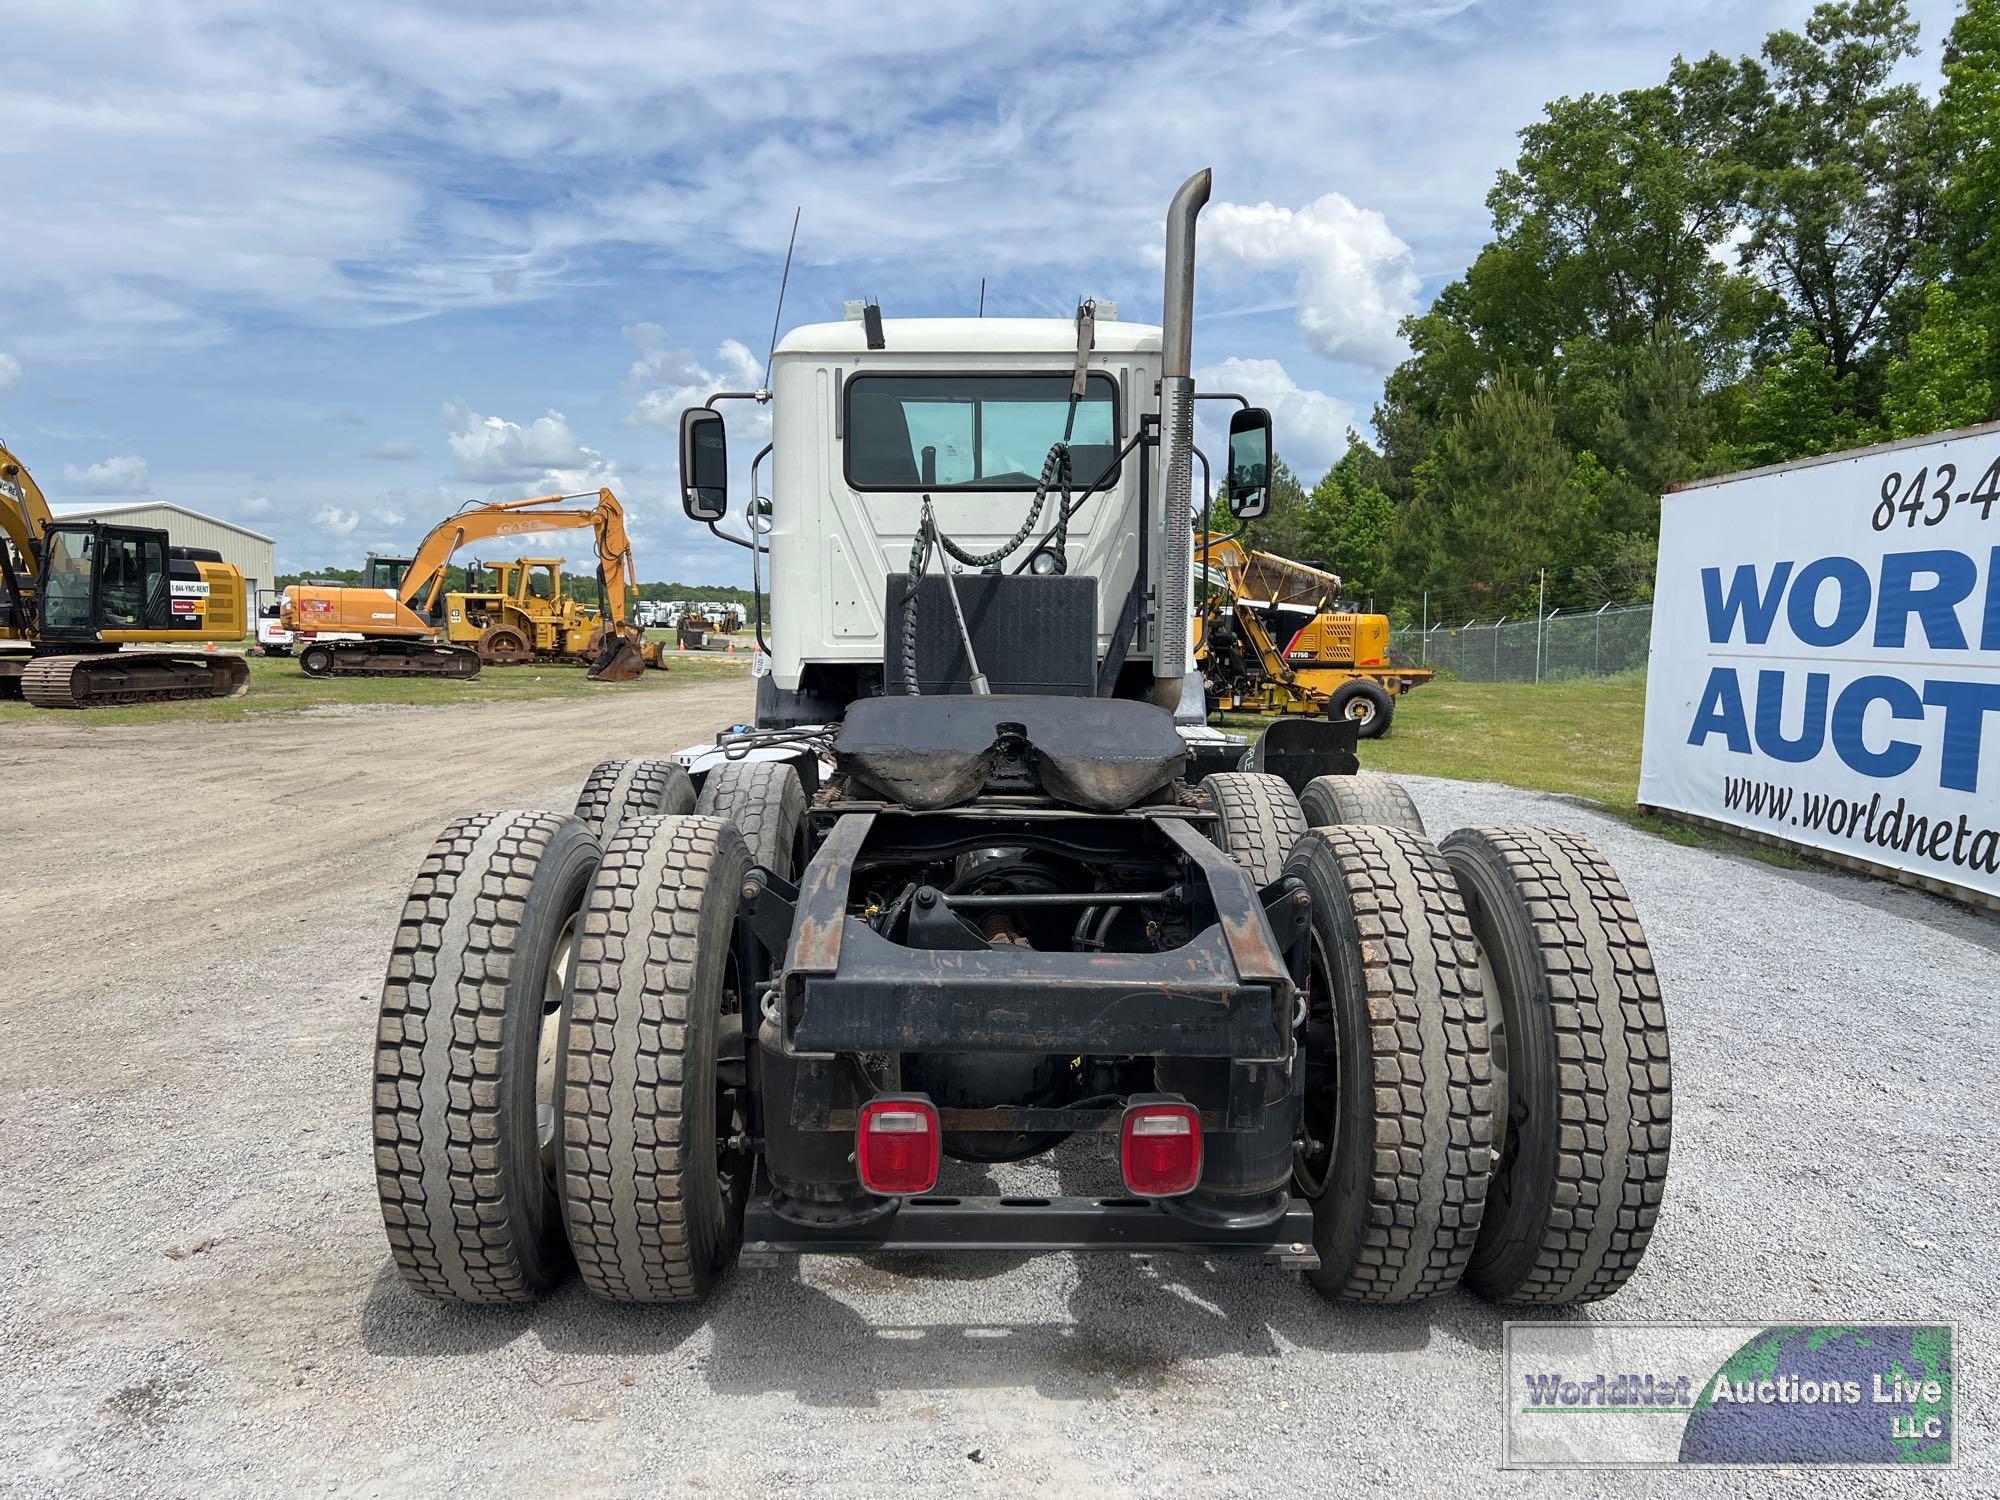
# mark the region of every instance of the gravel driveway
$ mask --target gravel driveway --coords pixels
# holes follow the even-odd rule
[[[198,821],[228,736],[189,729],[159,795],[184,823],[183,838],[152,840],[128,869],[181,924],[157,939],[110,867],[82,870],[86,821],[59,816],[63,776],[87,785],[79,758],[8,746],[14,777],[57,781],[40,814],[0,813],[10,848],[34,841],[35,875],[10,870],[9,909],[81,916],[59,975],[48,942],[7,987],[0,1081],[0,1367],[8,1370],[0,1486],[26,1493],[187,1494],[683,1490],[702,1494],[1242,1494],[1745,1493],[1741,1474],[1547,1475],[1497,1472],[1501,1313],[1463,1294],[1389,1312],[1329,1304],[1278,1269],[1070,1256],[876,1264],[813,1258],[794,1272],[738,1271],[703,1309],[617,1310],[570,1285],[535,1310],[483,1313],[422,1303],[390,1271],[369,1165],[370,1035],[391,919],[427,832],[468,800],[468,789],[428,765],[452,740],[444,712],[386,716],[379,762],[358,742],[344,782],[385,805],[377,843],[314,866],[315,804],[308,798],[262,835],[264,863],[285,876],[284,901],[260,909],[255,871],[213,858]],[[1410,782],[1434,834],[1468,822],[1567,826],[1597,838],[1623,872],[1653,938],[1673,1030],[1678,1095],[1673,1176],[1650,1258],[1626,1292],[1581,1317],[1773,1320],[1953,1319],[1960,1331],[1959,1472],[1949,1475],[1754,1475],[1755,1492],[1995,1492],[1991,1391],[2000,1222],[1992,1195],[2000,1046],[2000,925],[1923,896],[1841,874],[1793,872],[1664,843],[1564,801],[1472,784]],[[672,718],[575,721],[612,752],[695,738],[736,706],[704,693]],[[501,802],[568,802],[596,744],[524,759]],[[1107,1167],[1080,1149],[1047,1166],[995,1174],[1000,1184],[1085,1190]],[[204,892],[203,942],[186,937],[188,891]],[[507,772],[486,761],[475,790],[488,801]]]

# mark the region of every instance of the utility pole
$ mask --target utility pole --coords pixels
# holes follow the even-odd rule
[[[1546,568],[1538,570],[1538,592],[1535,682],[1538,686],[1542,679],[1542,656],[1543,652]]]

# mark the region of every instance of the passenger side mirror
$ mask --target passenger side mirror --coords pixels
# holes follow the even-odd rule
[[[728,473],[725,429],[721,415],[710,408],[696,407],[683,410],[680,431],[680,466],[684,512],[691,520],[712,524],[724,518],[728,507]]]
[[[1269,508],[1271,463],[1271,418],[1267,409],[1249,408],[1236,411],[1231,418],[1225,488],[1227,507],[1232,519],[1250,521],[1262,517]]]

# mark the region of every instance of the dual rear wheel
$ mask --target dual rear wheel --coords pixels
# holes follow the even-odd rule
[[[666,761],[623,761],[596,768],[573,815],[521,812],[474,815],[451,824],[426,856],[399,923],[382,1001],[374,1079],[377,1182],[394,1260],[407,1283],[438,1300],[479,1303],[532,1302],[574,1263],[589,1289],[620,1301],[667,1302],[699,1299],[736,1254],[751,1166],[745,1093],[745,1001],[752,981],[730,936],[740,889],[756,857],[732,820],[689,813],[695,793],[684,771]],[[804,805],[794,771],[756,776],[777,806],[771,828]],[[789,880],[798,870],[786,862],[771,868]]]
[[[1224,845],[1260,884],[1295,876],[1312,893],[1313,917],[1305,1012],[1298,1049],[1305,1119],[1294,1182],[1314,1205],[1320,1289],[1351,1300],[1418,1301],[1460,1282],[1503,1305],[1583,1303],[1613,1294],[1634,1274],[1650,1238],[1664,1186],[1671,1132],[1671,1074],[1664,1012],[1649,949],[1630,900],[1605,858],[1584,837],[1553,829],[1473,828],[1431,843],[1406,792],[1384,777],[1327,777],[1309,784],[1298,802],[1278,778],[1232,772],[1206,780]],[[1316,825],[1278,855],[1295,816]]]
[[[736,1255],[751,1170],[746,1100],[747,1006],[758,978],[731,935],[735,902],[753,863],[795,879],[804,794],[789,766],[746,762],[712,771],[693,814],[687,776],[668,762],[608,762],[593,773],[576,814],[484,813],[453,822],[425,857],[398,926],[382,1000],[374,1077],[377,1184],[393,1256],[406,1282],[435,1299],[480,1303],[531,1302],[574,1262],[591,1290],[627,1302],[696,1300]],[[1658,1213],[1671,1139],[1671,1081],[1664,1013],[1646,939],[1616,873],[1586,839],[1560,830],[1460,829],[1438,845],[1407,827],[1345,822],[1306,831],[1308,812],[1277,777],[1232,772],[1204,782],[1221,841],[1261,886],[1289,876],[1305,883],[1314,909],[1298,1056],[1304,1125],[1294,1181],[1313,1204],[1321,1290],[1364,1302],[1418,1301],[1463,1281],[1499,1303],[1559,1305],[1610,1296],[1637,1270]]]

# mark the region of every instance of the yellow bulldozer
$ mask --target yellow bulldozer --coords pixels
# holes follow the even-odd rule
[[[1390,657],[1388,618],[1338,609],[1342,582],[1336,574],[1273,554],[1247,549],[1236,538],[1210,535],[1196,544],[1206,587],[1200,619],[1197,655],[1211,714],[1235,712],[1318,715],[1354,720],[1361,738],[1379,738],[1389,730],[1397,697],[1434,678],[1433,670],[1396,665]]]
[[[576,600],[569,589],[562,558],[524,558],[492,563],[473,562],[467,570],[467,589],[446,595],[445,637],[454,644],[474,647],[485,665],[504,666],[539,661],[594,662],[602,651],[607,629],[603,612]],[[663,665],[658,644],[641,642],[646,665]],[[624,590],[628,604],[633,596],[629,582]],[[607,599],[617,590],[607,589]]]
[[[639,591],[621,503],[609,488],[596,491],[474,504],[435,526],[410,558],[372,556],[362,586],[295,585],[286,590],[280,616],[283,627],[297,632],[300,666],[309,675],[418,675],[470,678],[487,662],[501,666],[545,657],[587,661],[593,681],[631,681],[650,663],[665,666],[632,617]],[[595,535],[606,616],[590,610],[588,629],[576,628],[583,609],[563,596],[558,562],[545,559],[474,567],[481,575],[501,570],[498,588],[446,592],[446,567],[459,548],[481,540],[534,535],[589,527]],[[588,499],[589,507],[555,508]]]
[[[246,590],[241,573],[212,551],[174,546],[165,530],[54,516],[34,478],[12,453],[0,446],[0,696],[19,696],[37,707],[73,709],[240,696],[249,687],[249,663],[240,655],[197,648],[242,640],[248,632]],[[163,649],[125,650],[128,645],[153,645]]]

